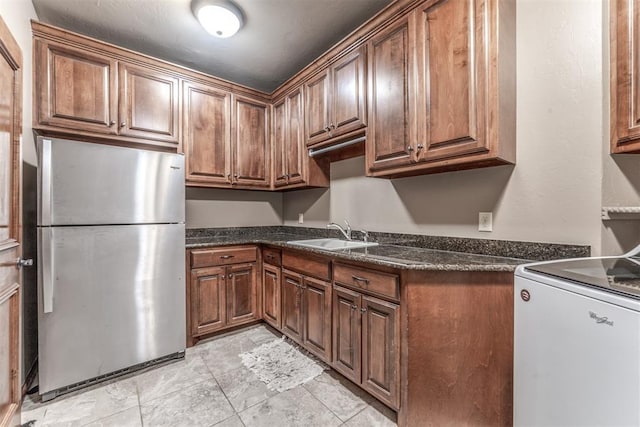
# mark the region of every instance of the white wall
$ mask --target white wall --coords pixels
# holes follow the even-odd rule
[[[233,227],[282,225],[282,219],[283,199],[280,193],[253,191],[225,190],[200,188],[187,188],[186,197],[186,228]]]
[[[357,158],[332,164],[330,190],[308,190],[284,194],[284,224],[296,225],[299,211],[305,213],[305,225],[318,226],[348,218],[354,227],[378,231],[391,231],[462,237],[471,237],[591,245],[595,254],[599,253],[601,244],[601,222],[599,216],[601,200],[604,98],[603,89],[603,6],[601,0],[517,0],[517,165],[391,180],[364,178],[364,160]],[[477,231],[479,211],[493,211],[495,231],[485,234]]]

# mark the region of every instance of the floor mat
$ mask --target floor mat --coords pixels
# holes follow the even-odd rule
[[[284,339],[275,339],[240,355],[243,364],[255,374],[269,389],[282,392],[307,382],[318,376],[325,370],[330,368],[310,355],[303,353]]]

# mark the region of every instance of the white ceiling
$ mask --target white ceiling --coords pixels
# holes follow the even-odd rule
[[[32,0],[38,16],[41,21],[176,63],[263,91],[270,92],[388,4],[394,0],[234,0],[242,11],[245,19],[244,27],[233,38],[219,39],[208,34],[198,23],[191,10],[191,0]]]

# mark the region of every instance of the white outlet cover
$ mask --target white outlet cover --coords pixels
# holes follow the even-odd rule
[[[478,229],[479,231],[484,232],[491,232],[492,230],[492,212],[479,212]]]
[[[299,224],[303,224],[304,222],[304,215],[303,213],[299,213],[298,216],[298,222]]]

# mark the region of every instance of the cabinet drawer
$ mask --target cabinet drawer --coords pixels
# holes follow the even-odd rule
[[[274,266],[281,266],[281,254],[280,250],[269,248],[264,248],[262,252],[263,254],[263,262]]]
[[[257,257],[257,247],[221,247],[213,249],[192,250],[190,262],[192,268],[232,264],[240,263],[255,262]]]
[[[329,281],[330,279],[330,260],[325,258],[315,256],[306,254],[300,254],[302,255],[287,252],[283,252],[282,257],[282,266],[286,268],[303,274],[307,276],[310,276]]]
[[[392,274],[350,266],[335,263],[334,268],[334,282],[349,287],[364,291],[369,293],[387,297],[395,300],[399,300],[399,276]]]

